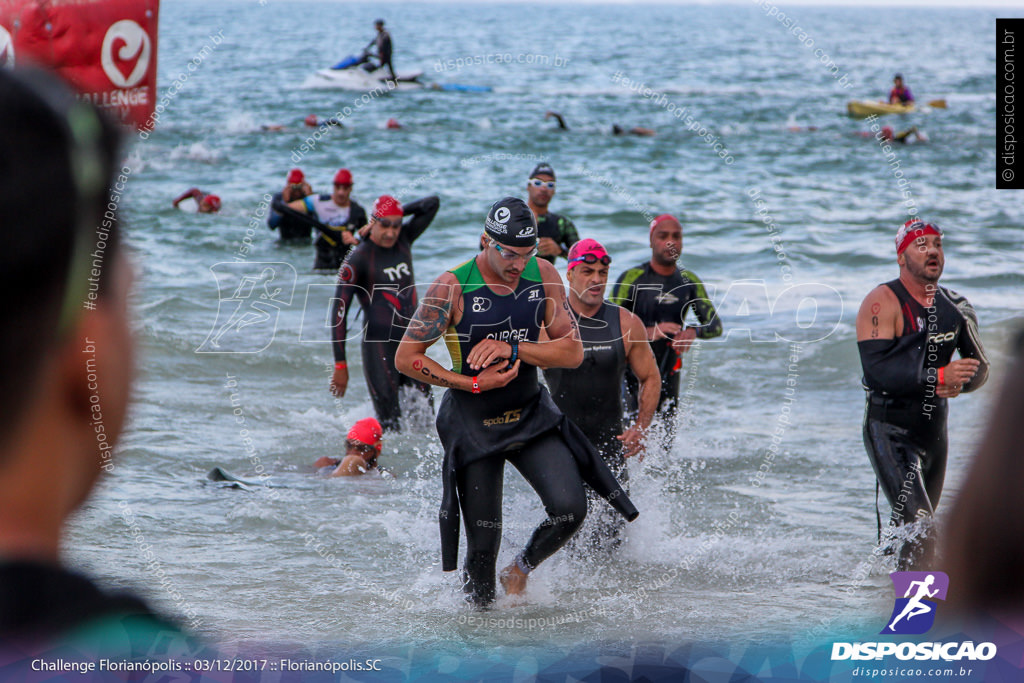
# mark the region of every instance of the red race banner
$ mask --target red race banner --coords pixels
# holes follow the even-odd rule
[[[156,105],[157,36],[159,0],[0,0],[0,67],[29,63],[40,64],[54,69],[77,89],[83,97],[103,108],[115,119],[140,128],[146,124]]]

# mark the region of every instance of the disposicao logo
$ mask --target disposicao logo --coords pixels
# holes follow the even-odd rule
[[[945,601],[949,585],[949,578],[944,572],[894,572],[890,574],[896,597],[893,610],[887,625],[880,633],[887,634],[913,635],[926,633],[934,624],[937,604],[936,599]]]
[[[920,635],[930,630],[934,624],[938,600],[945,600],[949,586],[949,578],[944,572],[894,572],[890,574],[895,594],[894,608],[881,635]],[[994,658],[998,650],[992,642],[975,643],[971,641],[954,642],[881,642],[833,643],[831,660],[880,660],[887,656],[894,656],[900,660],[986,661]]]

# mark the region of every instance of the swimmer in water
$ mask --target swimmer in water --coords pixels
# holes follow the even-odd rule
[[[328,477],[351,476],[357,476],[378,470],[378,461],[382,448],[382,436],[383,432],[380,424],[375,418],[369,417],[357,421],[349,431],[346,440],[346,455],[341,459],[331,458],[324,455],[314,463],[314,467],[319,470],[329,468],[325,473]]]

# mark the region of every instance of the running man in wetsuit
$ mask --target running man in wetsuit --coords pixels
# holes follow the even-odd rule
[[[351,171],[343,168],[336,173],[333,180],[333,191],[331,195],[310,195],[287,204],[277,201],[272,202],[272,210],[302,220],[305,215],[315,219],[308,224],[320,231],[314,245],[317,252],[313,269],[337,271],[347,254],[358,242],[354,232],[367,224],[366,212],[359,204],[350,199],[353,183]]]
[[[906,525],[933,514],[942,491],[947,455],[947,400],[982,387],[987,378],[989,365],[979,338],[975,311],[965,298],[937,284],[944,268],[941,230],[935,225],[912,219],[902,226],[895,237],[900,277],[873,289],[861,305],[855,324],[867,398],[863,430],[864,443],[882,491],[893,507],[890,525]],[[899,569],[911,569],[921,558],[922,538],[904,543],[899,550]],[[953,352],[959,352],[960,359],[952,360]]]
[[[584,348],[584,360],[577,369],[548,368],[544,370],[544,376],[556,404],[589,438],[623,487],[628,492],[627,458],[637,455],[643,457],[645,432],[652,420],[660,394],[661,381],[643,324],[639,318],[625,309],[604,300],[611,258],[603,246],[593,239],[584,239],[572,246],[568,256],[567,277],[569,285],[568,301],[577,321]],[[591,532],[583,531],[585,547],[596,549],[618,545],[623,522],[597,506],[593,495],[588,495]],[[640,379],[639,416],[628,428],[624,428],[621,388],[627,367]]]
[[[309,223],[291,215],[285,215],[271,208],[268,214],[267,223],[270,230],[278,229],[281,243],[295,243],[308,245],[312,229]],[[279,202],[288,203],[301,200],[314,193],[300,168],[294,168],[289,173],[286,180],[286,184],[282,191],[275,193],[272,197],[272,205]]]
[[[346,359],[347,319],[353,297],[358,298],[365,320],[362,347],[363,372],[377,416],[385,430],[399,430],[402,412],[399,400],[402,387],[413,387],[429,399],[430,386],[403,375],[395,369],[395,356],[407,322],[416,310],[417,296],[413,271],[411,245],[430,225],[440,207],[437,196],[426,197],[403,206],[386,194],[375,201],[368,239],[352,250],[339,270],[336,293],[332,303],[332,336],[335,364],[330,389],[335,396],[342,397],[346,393],[349,377]]]
[[[534,168],[527,182],[528,204],[536,219],[538,226],[538,256],[554,264],[557,257],[566,255],[569,248],[579,240],[575,226],[567,217],[547,211],[549,204],[555,193],[556,183],[554,170],[548,163],[541,163]]]
[[[501,573],[502,584],[509,595],[525,592],[528,573],[568,542],[588,512],[584,480],[630,520],[638,514],[586,436],[560,412],[538,380],[537,367],[577,367],[583,359],[583,349],[559,274],[551,264],[537,258],[537,224],[525,201],[509,196],[493,204],[484,223],[489,245],[474,258],[438,277],[420,304],[399,349],[396,364],[402,373],[447,388],[437,418],[437,430],[445,450],[442,509],[440,515],[443,571],[456,570],[461,508],[467,540],[465,587],[469,600],[484,607],[495,598],[495,571],[501,533],[503,475],[506,461],[512,463],[540,496],[547,518],[534,530],[529,543]],[[443,335],[454,365],[450,371],[427,356],[426,350]]]
[[[681,358],[695,339],[710,339],[722,334],[722,325],[701,281],[693,272],[676,266],[682,247],[682,226],[673,215],[664,214],[653,219],[650,225],[650,240],[652,255],[650,261],[625,271],[617,280],[610,301],[636,314],[643,321],[661,376],[661,394],[658,405],[670,422],[674,421],[679,391]],[[637,380],[631,372],[626,374],[626,393],[627,409],[631,415],[636,411]],[[685,317],[689,310],[693,311],[699,324],[686,326]]]

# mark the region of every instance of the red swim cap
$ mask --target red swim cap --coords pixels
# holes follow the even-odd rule
[[[667,220],[670,220],[675,222],[681,224],[676,217],[670,214],[661,214],[653,219],[650,224],[650,233],[652,233],[657,225]]]
[[[204,197],[201,202],[211,207],[214,211],[218,211],[221,207],[221,199],[217,195],[211,194]]]
[[[937,225],[924,223],[922,220],[914,218],[905,222],[898,231],[895,240],[898,255],[902,254],[907,248],[912,243],[918,238],[927,235],[937,235],[941,237],[943,233]]]
[[[579,241],[572,245],[568,253],[568,265],[567,270],[570,270],[581,263],[585,262],[583,259],[592,254],[596,259],[594,263],[605,257],[610,258],[605,248],[600,243],[593,239],[588,238]]]
[[[338,171],[334,177],[333,182],[335,185],[344,184],[352,184],[353,181],[351,172],[347,169],[343,168]]]
[[[316,114],[309,114],[304,120],[305,125],[309,127],[318,127],[318,119]]]
[[[373,215],[377,217],[396,216],[404,216],[403,206],[394,198],[388,195],[383,195],[375,201],[373,209]]]
[[[357,421],[351,428],[348,433],[347,438],[365,445],[373,447],[379,452],[382,450],[382,429],[380,424],[375,418],[369,417]]]
[[[296,184],[300,184],[305,181],[304,173],[300,169],[296,168],[290,171],[287,177],[287,184],[293,185]]]
[[[386,127],[389,129],[399,129],[403,126],[394,118],[389,118],[386,123]]]

